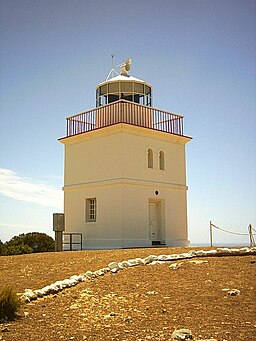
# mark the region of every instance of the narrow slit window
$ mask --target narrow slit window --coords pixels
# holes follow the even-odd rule
[[[86,222],[95,222],[96,220],[96,212],[97,214],[96,207],[96,198],[89,198],[87,199],[86,200]]]
[[[149,168],[153,169],[153,153],[152,149],[148,149],[147,155],[148,167]]]
[[[165,164],[164,153],[165,152],[161,151],[159,153],[159,168],[160,170],[164,170],[165,168]]]

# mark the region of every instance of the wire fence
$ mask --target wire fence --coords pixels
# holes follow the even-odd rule
[[[252,226],[250,223],[248,226],[248,232],[246,233],[244,233],[232,231],[229,229],[222,228],[218,226],[217,226],[210,221],[210,245],[213,246],[213,228],[214,228],[223,232],[224,232],[235,235],[244,236],[248,236],[249,238],[249,240],[250,246],[254,246],[256,245],[255,241],[254,236],[256,236],[256,231]]]

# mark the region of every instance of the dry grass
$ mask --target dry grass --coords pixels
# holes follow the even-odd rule
[[[2,322],[10,320],[14,320],[17,314],[17,311],[20,306],[20,302],[16,293],[10,286],[4,286],[0,291],[0,322]]]
[[[64,340],[170,340],[174,328],[189,328],[196,339],[206,339],[212,337],[219,341],[256,341],[256,310],[255,300],[256,256],[233,256],[231,257],[205,258],[209,263],[195,264],[185,260],[179,269],[169,269],[170,264],[139,266],[120,271],[115,274],[109,273],[102,277],[79,284],[58,294],[43,298],[23,306],[20,310],[20,318],[14,322],[2,324],[0,338],[7,341]],[[138,257],[145,257],[151,254],[159,254],[182,253],[184,249],[143,249],[92,251],[36,254],[18,256],[0,257],[1,285],[11,283],[17,291],[23,292],[25,288],[38,289],[57,280],[67,278],[74,274],[84,273],[88,270],[96,270],[107,265],[111,261],[120,261]],[[242,293],[237,296],[228,296],[222,288],[239,289]]]

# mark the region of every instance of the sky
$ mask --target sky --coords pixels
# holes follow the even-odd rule
[[[106,78],[111,68],[111,53],[116,66],[128,58],[133,58],[130,74],[153,85],[153,107],[181,114],[185,117],[185,134],[194,138],[186,148],[188,196],[188,218],[189,238],[192,244],[209,243],[209,221],[223,228],[245,234],[250,223],[256,228],[256,16],[256,0],[43,0],[0,0],[0,197],[0,240],[5,241],[18,234],[36,231],[52,235],[52,213],[63,212],[63,173],[64,149],[57,139],[65,136],[66,117],[95,107],[95,87]],[[212,242],[221,244],[228,243],[248,245],[248,236],[239,236],[214,230]]]

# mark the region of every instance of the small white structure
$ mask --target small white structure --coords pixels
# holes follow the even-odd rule
[[[179,115],[152,108],[152,85],[124,73],[125,65],[130,66],[130,62],[122,66],[122,74],[107,80],[97,86],[96,91],[96,108],[92,110],[67,118],[67,136],[59,140],[65,145],[64,194],[65,230],[69,233],[83,233],[83,249],[142,247],[148,247],[157,245],[176,246],[185,246],[189,245],[187,230],[187,217],[185,145],[191,138],[183,135],[183,117]]]

